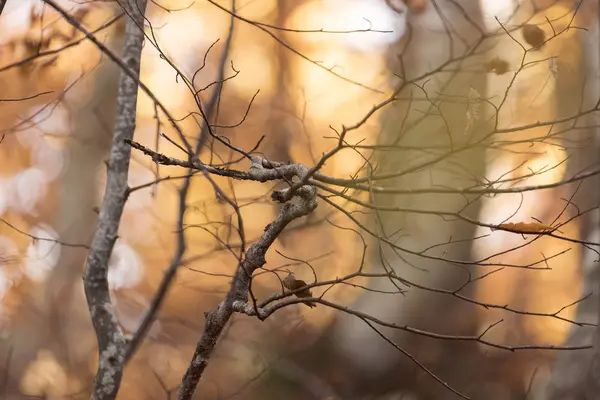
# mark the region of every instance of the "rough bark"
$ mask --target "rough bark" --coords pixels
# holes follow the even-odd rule
[[[84,285],[87,302],[98,343],[99,362],[92,395],[92,399],[114,399],[119,389],[124,367],[127,342],[117,321],[114,308],[111,302],[107,276],[109,259],[118,236],[118,231],[121,217],[128,194],[128,174],[131,152],[131,148],[124,139],[132,140],[135,128],[138,86],[142,47],[144,39],[144,14],[146,6],[146,0],[128,0],[124,6],[128,14],[125,31],[125,39],[121,62],[127,67],[127,71],[121,71],[117,97],[117,108],[110,156],[107,167],[107,181],[98,219],[98,223],[87,258],[84,280]],[[87,33],[79,24],[52,0],[44,0],[72,24]]]
[[[98,224],[87,259],[84,286],[91,317],[98,341],[99,355],[99,363],[94,385],[93,399],[110,399],[115,398],[119,388],[124,366],[127,343],[116,318],[113,306],[111,302],[107,276],[109,259],[118,236],[118,231],[121,217],[128,194],[128,174],[131,152],[130,146],[125,143],[125,139],[132,139],[135,130],[138,81],[122,71],[119,86],[117,100],[117,111],[111,151],[107,169],[107,180],[104,197],[100,210]],[[128,18],[126,24],[125,39],[122,58],[124,62],[135,75],[139,79],[142,48],[144,37],[143,29],[146,0],[127,0]]]
[[[316,195],[316,189],[312,186],[302,186],[295,192],[294,196],[299,198],[299,204],[286,203],[282,205],[281,209],[274,221],[266,226],[263,234],[248,250],[243,261],[238,267],[227,295],[223,301],[213,310],[206,313],[206,320],[203,334],[196,347],[191,363],[184,375],[177,396],[177,400],[186,400],[191,399],[199,382],[222,332],[234,312],[243,312],[251,314],[247,311],[256,309],[256,305],[249,303],[249,294],[251,281],[253,273],[265,264],[267,251],[289,223],[296,219],[309,215],[317,206]],[[274,169],[272,163],[253,156],[253,164],[248,173],[253,180],[264,182],[270,180],[305,178],[309,168],[301,164],[279,165]],[[291,189],[285,189],[273,192],[273,199],[282,203]]]

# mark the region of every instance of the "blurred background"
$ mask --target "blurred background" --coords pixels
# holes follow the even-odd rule
[[[452,145],[482,140],[479,145],[394,180],[389,185],[404,188],[466,187],[483,181],[501,189],[550,184],[598,167],[597,129],[593,109],[600,93],[597,1],[463,0],[256,0],[220,1],[163,0],[148,4],[146,31],[168,58],[201,89],[202,102],[209,102],[225,55],[224,84],[214,121],[216,132],[244,149],[250,149],[264,136],[258,151],[271,160],[312,164],[337,144],[336,130],[359,123],[372,108],[400,87],[395,99],[345,138],[357,146],[340,152],[323,166],[322,173],[347,180],[375,161],[383,172],[401,171],[439,156]],[[566,223],[559,230],[572,241],[492,230],[453,218],[407,212],[377,213],[339,197],[331,200],[382,236],[396,239],[414,254],[404,253],[363,233],[366,250],[355,222],[323,201],[312,215],[291,225],[270,250],[264,270],[253,281],[254,292],[261,300],[282,290],[275,273],[290,270],[305,281],[333,279],[358,270],[365,250],[364,268],[371,272],[394,271],[408,282],[399,290],[386,279],[360,279],[354,284],[313,289],[326,299],[392,323],[447,335],[478,335],[500,320],[484,337],[501,345],[584,345],[592,342],[598,297],[564,308],[596,289],[595,248],[575,241],[599,242],[596,175],[550,189],[504,194],[465,194],[384,195],[348,192],[352,197],[371,204],[463,214],[489,224],[519,222]],[[8,0],[0,18],[0,164],[0,398],[87,399],[96,368],[96,345],[81,284],[86,251],[97,222],[111,140],[119,69],[42,1]],[[316,309],[295,305],[281,310],[265,321],[235,314],[196,393],[199,399],[456,399],[455,395],[357,317],[320,305]],[[210,183],[199,174],[190,180],[184,228],[187,249],[175,280],[145,342],[126,369],[119,399],[159,399],[173,396],[202,331],[204,313],[222,300],[237,264],[235,255],[221,244],[240,245],[229,224],[236,217],[229,205],[216,197]],[[503,350],[471,341],[442,340],[384,328],[386,336],[449,385],[476,399],[576,399],[582,389],[590,356],[587,351]],[[180,189],[186,170],[160,166],[134,150],[129,178],[133,191],[126,206],[110,265],[109,282],[119,321],[125,333],[134,333],[171,261],[176,247]],[[146,41],[140,77],[179,122],[188,138],[197,138],[203,123],[192,95],[154,45]],[[248,242],[255,240],[279,210],[269,198],[274,184],[215,179],[240,204]],[[125,28],[120,8],[113,3],[64,1],[58,2],[119,55]],[[162,153],[185,159],[180,149],[158,133],[175,138],[174,130],[146,95],[140,92],[135,140]],[[216,165],[237,158],[222,146],[209,142],[200,158]],[[522,24],[536,24],[550,40],[533,52],[523,34]],[[463,286],[470,303],[449,294]],[[447,260],[472,260],[470,267]],[[402,87],[403,79],[422,78]]]

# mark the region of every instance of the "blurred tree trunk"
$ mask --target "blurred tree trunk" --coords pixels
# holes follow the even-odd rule
[[[291,63],[292,54],[281,45],[277,45],[274,49],[277,68],[276,85],[275,92],[271,99],[271,113],[267,127],[269,131],[264,146],[264,152],[267,159],[290,163],[292,160],[290,147],[293,142],[294,126],[295,121],[291,120],[294,111],[294,107],[290,97],[290,92],[293,81]],[[294,0],[278,0],[274,20],[274,26],[285,27],[288,18],[300,4]],[[289,42],[289,35],[284,31],[280,31],[277,36],[285,42]],[[281,204],[273,204],[274,212],[277,213],[282,206]],[[287,243],[283,234],[278,239],[283,245]],[[287,185],[280,181],[277,188],[282,189]]]
[[[269,126],[270,131],[265,143],[266,147],[266,158],[284,162],[291,161],[290,152],[290,145],[292,141],[292,125],[294,121],[289,121],[294,109],[290,97],[290,86],[292,85],[291,62],[290,57],[293,57],[288,50],[282,46],[275,46],[275,56],[277,63],[276,91],[271,100],[271,113]],[[275,26],[286,27],[286,22],[289,17],[298,6],[298,2],[291,0],[278,0],[274,22]],[[289,38],[285,31],[278,32],[278,37],[285,42],[289,42]]]
[[[600,328],[574,326],[565,344],[571,346],[594,344],[594,349],[559,353],[553,369],[547,392],[542,398],[550,400],[589,400],[598,398],[600,391]],[[600,65],[600,50],[598,46],[600,37],[600,18],[596,23],[596,27],[577,36],[583,43],[584,49],[579,70],[572,73],[559,75],[559,99],[557,106],[561,117],[575,113],[584,96],[582,109],[589,109],[595,105],[600,95],[600,81],[597,76]],[[598,314],[600,310],[600,272],[598,268],[598,255],[595,251],[583,248],[584,255],[582,269],[584,284],[582,295],[593,294],[578,306],[576,320],[596,324],[600,321]],[[598,139],[600,131],[596,128],[570,132],[569,137],[574,139],[577,147],[572,152],[569,162],[569,176],[591,166],[597,167],[600,162],[600,145]],[[597,206],[600,202],[600,178],[594,177],[583,183],[573,201],[581,211]],[[581,223],[581,238],[596,242],[600,241],[600,219],[597,210],[583,217]],[[582,118],[578,126],[589,125],[598,125],[598,115]]]
[[[59,184],[59,206],[52,223],[61,241],[68,243],[90,243],[97,223],[97,214],[95,210],[100,201],[99,178],[110,149],[115,116],[117,92],[120,68],[104,55],[100,65],[87,82],[82,82],[82,88],[93,87],[89,100],[82,106],[77,105],[78,98],[73,100],[72,119],[73,133],[67,146],[67,166]],[[69,346],[62,351],[67,351],[76,359],[87,359],[90,344],[94,345],[93,341],[85,344],[74,340],[83,323],[87,328],[89,318],[81,283],[87,249],[63,247],[57,266],[50,275],[46,287],[46,301],[50,309],[50,322],[54,325],[52,330]],[[120,55],[123,39],[123,24],[119,24],[117,32],[112,32],[110,39],[110,49],[116,54]]]
[[[473,142],[486,133],[486,111],[483,102],[479,110],[480,119],[470,121],[467,112],[469,99],[486,97],[486,75],[482,71],[483,56],[474,56],[447,66],[444,73],[437,72],[427,78],[405,86],[398,95],[399,100],[389,107],[382,120],[382,133],[379,144],[410,146],[413,150],[380,153],[378,174],[402,171]],[[423,14],[407,14],[408,28],[401,42],[390,51],[390,70],[408,81],[435,69],[451,58],[465,54],[482,35],[465,16],[466,15],[484,31],[479,2],[464,0],[456,2],[438,1],[436,8],[430,3]],[[380,338],[363,322],[351,316],[340,317],[333,333],[357,372],[356,384],[360,389],[384,392],[401,386],[414,391],[422,398],[446,399],[457,396],[434,381],[399,352]],[[466,335],[475,333],[477,327],[473,307],[444,295],[403,287],[407,292],[405,296],[384,297],[379,293],[366,292],[355,306],[359,310],[387,321],[444,334]],[[438,247],[426,254],[458,260],[469,260],[474,226],[460,221],[448,221],[439,216],[395,212],[381,213],[376,216],[377,232],[402,247],[417,251],[450,241],[460,242]],[[386,329],[388,336],[455,388],[462,391],[472,386],[478,370],[472,363],[476,348],[456,342],[437,341]],[[469,279],[467,270],[448,262],[438,261],[393,250],[381,243],[372,243],[372,270],[393,269],[397,275],[428,287],[453,290]],[[463,187],[475,184],[484,173],[484,149],[480,147],[453,154],[432,166],[377,184],[406,189],[420,189],[438,186]],[[479,206],[470,198],[460,195],[379,195],[373,200],[380,206],[458,212],[475,217]],[[389,281],[379,279],[372,282],[371,287],[378,290],[395,290]],[[459,4],[467,13],[462,14],[454,3]],[[469,287],[463,294],[469,295]]]
[[[58,207],[50,223],[57,233],[60,242],[78,244],[89,244],[97,222],[98,189],[99,173],[110,148],[116,103],[117,86],[120,70],[110,59],[103,55],[101,62],[68,92],[65,99],[71,111],[71,130],[66,149],[65,167],[58,183]],[[87,250],[79,247],[61,246],[61,254],[56,266],[50,273],[46,281],[32,290],[33,296],[21,307],[21,311],[11,331],[11,337],[2,347],[2,353],[10,353],[12,361],[9,370],[16,386],[7,390],[19,390],[19,380],[28,364],[35,359],[41,349],[50,350],[59,363],[79,375],[89,373],[90,351],[95,348],[95,339],[92,332],[82,286],[83,268]],[[123,39],[123,19],[108,31],[107,47],[120,55]],[[88,99],[82,103],[81,97]],[[65,393],[71,389],[64,387]]]

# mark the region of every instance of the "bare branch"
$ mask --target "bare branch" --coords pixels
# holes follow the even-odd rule
[[[128,173],[130,161],[131,147],[123,141],[132,138],[135,130],[137,97],[142,47],[144,39],[143,32],[137,27],[142,23],[147,0],[128,0],[126,4],[129,14],[126,24],[124,48],[121,63],[127,66],[127,70],[123,70],[120,77],[117,102],[117,112],[108,167],[107,181],[103,200],[100,208],[98,224],[87,258],[84,282],[85,293],[98,344],[99,362],[92,395],[92,399],[114,399],[119,389],[123,371],[127,342],[117,321],[108,286],[108,264],[115,243],[118,237],[119,226],[128,192]],[[44,1],[68,19],[68,14],[52,0]]]
[[[181,386],[177,396],[177,400],[184,400],[191,399],[198,383],[208,363],[210,357],[222,332],[234,311],[234,302],[246,304],[248,300],[253,273],[266,263],[266,254],[272,244],[283,231],[288,224],[294,220],[309,214],[317,207],[316,190],[313,186],[304,186],[295,192],[295,196],[299,198],[299,204],[285,203],[274,221],[265,227],[265,230],[260,239],[249,248],[245,258],[238,268],[226,298],[213,310],[206,313],[206,320],[203,334],[196,347],[191,363],[183,377]],[[250,170],[254,169],[253,175],[260,181],[270,179],[272,171],[254,162]],[[287,166],[301,180],[308,171],[306,166],[299,164],[295,164]],[[285,198],[289,189],[273,192],[273,199],[279,201]]]

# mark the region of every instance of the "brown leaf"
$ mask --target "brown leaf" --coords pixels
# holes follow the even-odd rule
[[[307,285],[305,281],[296,279],[293,273],[290,272],[286,278],[282,282],[284,287],[291,291],[303,288]],[[299,298],[308,298],[313,297],[310,288],[305,289],[300,291],[294,294]],[[309,308],[316,307],[316,303],[305,303]]]
[[[517,233],[528,234],[534,234],[549,233],[555,231],[556,229],[548,225],[536,222],[529,223],[519,222],[517,223],[504,223],[499,225],[498,228],[499,229],[505,230]]]
[[[488,61],[485,65],[485,70],[488,72],[493,72],[498,75],[501,75],[507,72],[509,68],[509,63],[506,61],[500,58],[497,57],[493,59]]]
[[[545,34],[543,30],[536,25],[529,24],[525,24],[522,28],[522,33],[525,40],[528,44],[535,48],[542,46],[545,42]]]

